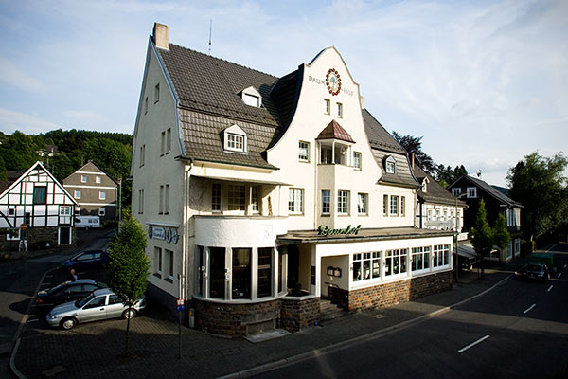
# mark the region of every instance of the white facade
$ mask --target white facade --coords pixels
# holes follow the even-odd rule
[[[192,121],[192,110],[179,106],[178,92],[161,59],[158,49],[150,40],[134,135],[133,184],[133,214],[149,231],[147,253],[152,261],[151,284],[173,297],[196,298],[212,301],[242,303],[273,299],[287,295],[289,288],[301,289],[315,296],[325,296],[331,283],[349,291],[436,272],[450,271],[452,267],[452,233],[414,231],[417,186],[397,186],[382,182],[384,167],[375,157],[365,131],[359,84],[354,81],[342,57],[334,47],[326,48],[309,64],[300,65],[298,72],[299,88],[290,122],[286,129],[265,152],[266,167],[223,162],[216,157],[194,159],[184,144],[186,130],[183,125]],[[213,123],[217,120],[224,125],[215,144],[224,149],[223,154],[248,154],[253,142],[247,123],[220,115],[204,115]],[[364,271],[365,261],[358,255],[372,252],[380,261],[380,275],[369,280],[357,278],[353,273],[358,266]],[[264,100],[251,101],[260,92],[248,85],[234,92],[249,106],[261,105]],[[429,263],[413,273],[413,249],[426,247],[430,250],[425,258]],[[331,137],[322,138],[322,132],[334,121],[340,126]],[[324,228],[334,230],[328,237],[317,233]],[[328,267],[337,268],[332,276],[328,276]]]
[[[6,190],[0,196],[0,228],[17,229],[17,236],[8,235],[6,240],[26,240],[28,232],[45,228],[53,228],[57,230],[57,241],[46,241],[65,245],[73,243],[72,239],[75,211],[78,204],[63,187],[42,164],[39,160]]]

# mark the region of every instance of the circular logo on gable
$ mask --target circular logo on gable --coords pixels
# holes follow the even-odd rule
[[[327,84],[328,92],[333,96],[337,96],[341,89],[341,79],[339,74],[337,70],[333,68],[330,68],[327,73],[326,78],[326,86]]]

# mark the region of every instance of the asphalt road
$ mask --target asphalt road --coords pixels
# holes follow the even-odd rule
[[[262,378],[312,378],[316,377],[333,378],[377,378],[474,378],[485,377],[492,378],[547,377],[555,374],[565,378],[568,373],[568,270],[568,255],[560,255],[561,269],[558,276],[545,283],[531,282],[512,279],[484,296],[471,301],[440,316],[420,323],[395,333],[268,372],[258,376]]]
[[[4,261],[0,262],[0,378],[3,374],[8,372],[8,356],[21,323],[28,321],[33,321],[33,307],[31,307],[31,315],[27,315],[29,303],[39,285],[42,284],[41,289],[57,284],[66,279],[66,273],[54,271],[51,273],[47,272],[58,267],[60,263],[86,248],[105,248],[108,244],[112,231],[106,230],[93,230],[89,231],[80,231],[79,237],[81,241],[79,247],[68,249],[63,249],[58,253],[22,260]]]

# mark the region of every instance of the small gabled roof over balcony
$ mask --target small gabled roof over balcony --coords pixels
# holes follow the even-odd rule
[[[315,140],[334,139],[345,141],[351,143],[356,143],[349,134],[336,120],[332,120],[322,131]]]

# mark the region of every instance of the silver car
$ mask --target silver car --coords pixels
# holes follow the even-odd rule
[[[55,307],[47,314],[46,319],[47,323],[53,327],[60,327],[66,330],[72,329],[78,323],[87,322],[119,317],[126,318],[132,318],[146,307],[146,302],[144,298],[138,300],[131,310],[127,308],[116,294],[109,289],[106,288],[97,290],[87,297],[73,302],[68,302]]]

